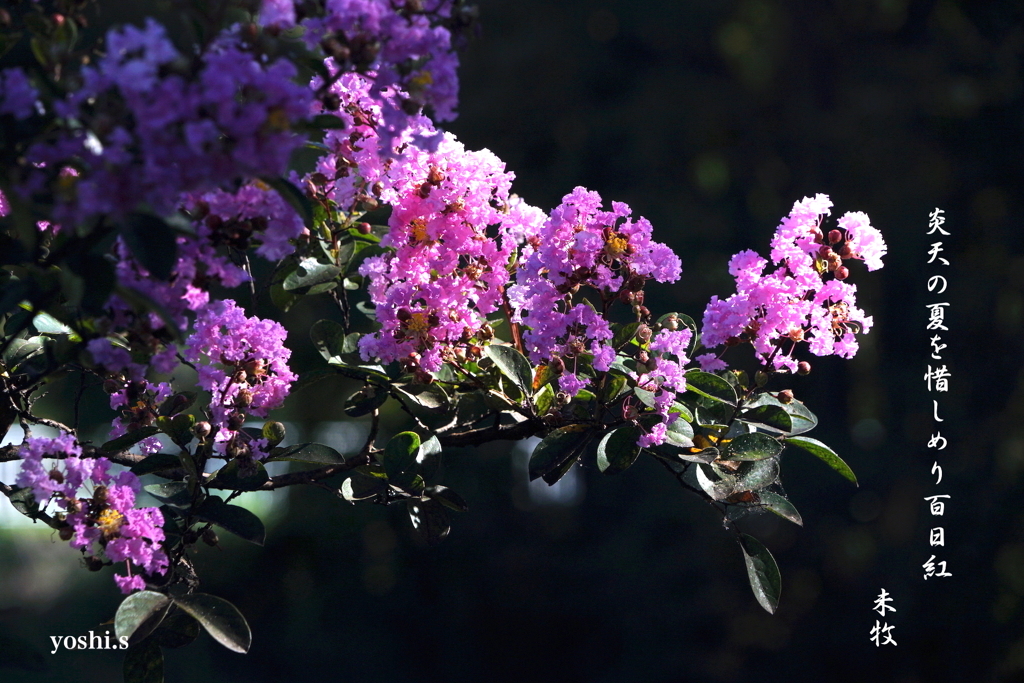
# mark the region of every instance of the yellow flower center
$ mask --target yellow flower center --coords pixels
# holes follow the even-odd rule
[[[412,313],[408,323],[408,329],[415,334],[423,334],[429,330],[429,317],[427,313],[423,312]]]
[[[119,512],[110,508],[106,508],[99,516],[97,520],[97,526],[101,531],[104,537],[109,538],[118,534],[121,527],[124,522],[124,516]]]
[[[622,255],[626,250],[628,243],[628,239],[616,234],[607,239],[605,243],[605,253],[610,257],[614,259]]]

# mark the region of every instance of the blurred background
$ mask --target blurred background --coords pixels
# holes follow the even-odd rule
[[[774,228],[798,198],[824,191],[841,213],[865,210],[890,244],[885,269],[869,274],[858,263],[851,278],[876,325],[855,360],[813,359],[811,376],[792,379],[792,388],[822,419],[814,435],[838,451],[860,477],[859,489],[800,451],[784,455],[782,483],[806,522],[802,529],[766,513],[741,522],[773,552],[783,576],[782,602],[775,616],[762,611],[750,592],[740,550],[713,510],[683,490],[655,463],[642,461],[619,478],[581,469],[556,490],[527,485],[528,445],[508,443],[445,452],[444,483],[465,496],[471,511],[455,516],[450,537],[434,549],[415,544],[404,507],[353,506],[315,487],[249,499],[268,523],[268,543],[262,550],[222,534],[221,548],[200,547],[197,562],[204,590],[233,600],[248,618],[255,636],[249,655],[232,654],[204,635],[188,649],[165,651],[168,681],[376,680],[485,682],[866,681],[1024,681],[1024,391],[1020,366],[1024,291],[1021,215],[1024,148],[1021,67],[1024,10],[1020,3],[886,0],[479,1],[482,32],[463,55],[460,118],[448,127],[470,148],[491,148],[517,176],[515,191],[547,211],[577,184],[630,204],[683,259],[683,279],[651,290],[653,311],[677,310],[699,318],[710,295],[732,293],[728,256],[748,247],[765,254]],[[7,514],[0,530],[0,630],[39,647],[23,656],[27,669],[0,668],[3,681],[111,681],[120,677],[121,652],[51,650],[49,636],[101,632],[121,599],[107,571],[91,575],[49,530],[15,525]],[[367,424],[345,421],[340,405],[354,386],[332,380],[304,389],[277,417],[289,423],[290,441],[322,439],[341,450],[356,447]],[[928,394],[923,379],[930,353],[926,303],[948,301],[945,362],[952,375],[948,394]],[[292,332],[293,368],[312,370],[321,362],[303,331],[333,311],[309,303],[282,318]],[[945,210],[947,269],[927,264],[929,211]],[[884,587],[897,611],[885,617],[897,646],[876,647],[868,636],[879,617],[871,608]],[[944,549],[929,547],[927,495],[947,494]],[[937,456],[944,480],[934,484],[931,398],[939,397],[948,447]],[[112,417],[98,391],[88,408],[98,430]],[[922,565],[934,553],[953,577],[924,579]],[[938,299],[925,288],[928,274],[946,274],[950,289]],[[44,398],[59,415],[73,393]],[[402,429],[399,416],[389,415],[387,429]]]

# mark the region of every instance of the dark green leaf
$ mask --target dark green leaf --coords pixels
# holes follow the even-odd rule
[[[125,658],[123,668],[123,683],[164,683],[164,667],[162,651],[159,644],[154,640],[147,640],[125,651]]]
[[[780,405],[762,405],[755,408],[742,412],[740,416],[741,420],[781,433],[789,433],[793,428],[793,421],[790,415]]]
[[[680,419],[686,423],[693,423],[695,418],[693,414],[687,406],[677,402],[672,404],[669,410],[669,413],[678,413],[679,417],[673,424],[681,424]],[[690,433],[691,438],[692,436],[692,427],[688,426]],[[679,430],[683,430],[681,426]],[[670,429],[673,429],[670,424]]]
[[[603,402],[608,403],[612,402],[624,393],[627,389],[627,384],[628,378],[623,374],[616,372],[610,372],[605,377],[604,384],[600,392],[600,397]]]
[[[154,453],[147,456],[141,461],[131,467],[131,471],[138,476],[142,476],[146,474],[179,468],[181,464],[178,456],[167,453]]]
[[[639,434],[637,428],[631,425],[625,425],[605,434],[599,443],[597,453],[597,464],[600,471],[606,474],[617,474],[629,468],[636,460],[640,452],[640,447],[636,444]]]
[[[195,594],[174,598],[175,603],[198,621],[209,634],[223,646],[235,652],[246,653],[251,645],[251,632],[245,619],[236,607],[224,599],[204,593]]]
[[[36,336],[28,339],[23,339],[17,338],[11,341],[8,345],[3,354],[3,360],[4,364],[9,370],[13,370],[30,358],[36,355],[43,353],[45,337]]]
[[[326,114],[322,114],[313,117],[311,123],[314,128],[321,129],[341,129],[346,128],[346,122],[337,116]]]
[[[208,485],[214,488],[242,491],[252,491],[259,490],[270,479],[264,465],[260,462],[254,462],[246,466],[251,471],[242,476],[241,467],[237,460],[232,460],[220,468]]]
[[[535,447],[529,462],[529,477],[531,481],[558,470],[567,462],[571,465],[582,451],[591,434],[585,426],[574,425],[553,430]]]
[[[160,432],[156,426],[150,426],[148,427],[142,427],[105,443],[100,446],[100,450],[109,453],[125,451],[143,439],[153,436]]]
[[[441,503],[433,499],[407,501],[408,510],[415,536],[429,547],[441,542],[450,533],[450,516],[445,506]]]
[[[173,608],[150,638],[162,647],[175,648],[185,646],[195,641],[200,632],[200,625],[193,617],[178,608]]]
[[[637,322],[632,322],[623,325],[622,327],[615,331],[612,343],[613,348],[619,349],[634,338],[641,323]]]
[[[9,499],[13,507],[19,512],[24,515],[34,519],[40,511],[37,502],[35,501],[33,492],[31,487],[24,487],[14,491],[9,495]]]
[[[419,408],[426,411],[439,414],[448,412],[452,406],[445,390],[436,383],[431,385],[421,384],[409,384],[395,385],[396,389],[402,394],[406,404],[413,408]],[[423,415],[419,412],[413,411],[419,418]]]
[[[656,408],[655,397],[655,393],[651,391],[638,387],[634,387],[633,392],[644,405],[650,408]]]
[[[185,391],[177,393],[169,397],[162,402],[158,411],[161,416],[173,416],[186,410],[194,404],[198,397],[198,392]]]
[[[801,515],[788,499],[781,495],[772,491],[759,491],[760,505],[776,514],[803,527],[803,523]]]
[[[415,463],[417,454],[421,443],[419,435],[413,432],[402,432],[392,437],[380,455],[382,464],[389,478],[394,478],[403,473],[410,470]]]
[[[431,498],[440,502],[447,507],[456,511],[468,511],[468,505],[462,497],[449,488],[442,486],[436,486],[426,489],[425,494]]]
[[[354,472],[351,476],[344,481],[341,487],[341,493],[344,498],[350,502],[354,502],[375,497],[379,495],[388,489],[387,480],[362,474],[358,472]]]
[[[326,445],[317,443],[304,443],[286,447],[271,458],[273,460],[285,460],[325,465],[342,464],[346,462],[345,457],[336,450]]]
[[[177,507],[187,507],[191,505],[192,499],[192,495],[189,490],[188,485],[184,482],[169,482],[165,483],[153,484],[142,487],[145,491],[154,497],[170,505]]]
[[[494,363],[503,375],[513,382],[524,394],[532,391],[533,374],[530,363],[527,358],[512,346],[501,346],[492,344],[484,348],[484,352]]]
[[[40,334],[55,335],[67,335],[77,337],[75,331],[45,311],[41,311],[36,314],[32,321],[32,325]]]
[[[777,481],[780,470],[778,458],[769,458],[760,460],[744,462],[735,473],[739,489],[747,491],[754,491],[762,489]]]
[[[857,479],[851,468],[830,448],[818,440],[806,437],[790,437],[784,440],[788,444],[794,445],[806,451],[819,458],[844,477],[856,485],[857,485]]]
[[[158,627],[165,617],[171,600],[164,594],[145,590],[130,595],[123,600],[118,609],[114,619],[115,633],[118,638],[124,637],[129,639],[129,644],[134,644],[140,641]]]
[[[763,608],[773,615],[779,603],[781,591],[781,577],[774,559],[766,547],[756,539],[746,534],[740,534],[740,542],[746,564],[749,580],[756,599]]]
[[[798,400],[794,400],[783,406],[792,419],[793,426],[790,432],[791,435],[801,434],[810,431],[816,427],[818,423],[818,419],[814,413],[807,409],[804,403]]]
[[[548,413],[553,403],[555,397],[555,393],[551,384],[544,384],[538,392],[534,395],[533,400],[537,415],[542,416]]]
[[[760,460],[773,457],[781,453],[783,446],[777,439],[763,433],[748,433],[736,436],[728,445],[725,459],[746,461],[755,460]]]
[[[717,375],[697,370],[692,370],[686,373],[687,391],[695,393],[705,398],[724,403],[732,406],[736,404],[737,398],[734,388],[725,380]]]
[[[417,452],[416,459],[416,468],[421,475],[426,479],[430,479],[435,475],[440,463],[440,457],[442,452],[442,448],[439,439],[435,436],[431,436],[430,438],[422,442]]]
[[[163,218],[150,214],[137,212],[126,215],[119,232],[133,255],[152,276],[159,280],[167,280],[177,260],[177,251],[176,232]]]
[[[345,353],[345,345],[346,335],[344,327],[336,322],[324,319],[314,323],[310,330],[310,336],[314,345],[325,360],[330,361],[334,358],[341,358]]]
[[[209,496],[193,512],[194,516],[201,520],[212,523],[248,541],[261,546],[265,544],[266,531],[263,522],[252,512],[240,506],[227,504],[219,496]]]
[[[373,385],[366,385],[347,398],[344,404],[343,409],[346,414],[351,417],[359,417],[371,413],[385,403],[389,395],[386,389]]]
[[[283,178],[265,176],[260,179],[281,195],[281,196],[298,214],[307,228],[314,229],[312,204],[305,194],[289,181]]]
[[[303,258],[294,272],[285,277],[283,284],[284,289],[290,291],[328,283],[333,283],[341,272],[340,268],[332,264],[323,263],[314,258]],[[311,291],[310,293],[320,293]]]

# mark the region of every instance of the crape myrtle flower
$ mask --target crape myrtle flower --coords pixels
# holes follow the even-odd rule
[[[165,574],[170,561],[160,544],[165,540],[163,529],[164,517],[158,508],[134,508],[136,496],[141,487],[138,477],[129,471],[113,474],[109,473],[110,462],[105,458],[82,458],[80,446],[70,434],[53,438],[28,438],[22,447],[23,465],[16,482],[19,487],[30,487],[36,502],[42,510],[53,500],[60,511],[56,516],[68,525],[60,530],[61,538],[86,555],[88,567],[97,567],[109,562],[126,562],[127,575],[114,575],[115,582],[124,594],[143,589],[147,586],[140,572],[150,575]],[[63,469],[55,464],[49,470],[41,461],[49,457],[60,458]]]
[[[246,456],[265,457],[269,450],[262,440],[250,441],[241,429],[247,413],[263,417],[283,403],[296,376],[286,365],[292,351],[285,346],[286,330],[275,321],[245,316],[245,312],[231,300],[215,301],[198,313],[194,332],[185,342],[184,357],[197,365],[200,386],[212,394],[210,409],[211,423],[219,430],[214,438],[219,453],[231,458]]]
[[[609,342],[614,337],[605,317],[584,303],[571,304],[571,296],[583,286],[595,288],[604,300],[624,293],[635,301],[642,301],[642,286],[648,278],[667,283],[677,280],[681,272],[680,260],[666,245],[651,241],[651,224],[644,218],[632,219],[630,206],[613,201],[612,211],[603,211],[599,194],[578,186],[553,211],[537,232],[526,236],[514,285],[509,288],[509,298],[515,311],[514,320],[528,327],[523,340],[531,360],[538,363],[558,356],[571,358],[582,351],[593,355],[593,368],[605,372],[614,361],[615,353]]]
[[[736,279],[736,293],[722,301],[714,295],[705,310],[701,340],[705,347],[730,346],[749,341],[763,364],[795,372],[798,364],[792,353],[800,342],[807,342],[811,352],[817,355],[834,355],[851,358],[859,348],[854,334],[868,332],[873,320],[855,305],[856,287],[844,281],[850,273],[842,259],[863,259],[869,270],[880,268],[886,247],[881,235],[861,212],[846,214],[838,220],[839,229],[823,232],[822,221],[833,205],[825,194],[795,202],[792,212],[779,225],[771,243],[771,259],[776,268],[767,273],[768,261],[750,250],[738,253],[730,260],[729,271]],[[704,370],[722,369],[726,366],[717,354],[704,354],[698,358]]]
[[[178,53],[161,25],[149,18],[144,27],[126,26],[110,30],[106,37],[106,55],[81,71],[82,87],[53,104],[60,119],[84,124],[57,129],[52,139],[32,145],[26,156],[35,166],[25,188],[40,188],[54,171],[69,164],[81,171],[78,177],[56,179],[58,205],[54,214],[57,223],[70,225],[96,214],[124,215],[142,205],[161,215],[173,212],[182,193],[228,186],[237,178],[281,174],[285,169],[291,152],[303,142],[291,129],[293,122],[307,118],[313,95],[309,88],[294,82],[298,70],[287,60],[266,61],[246,49],[235,28],[223,33],[196,59]]]
[[[411,147],[402,163],[404,177],[389,177],[394,196],[389,232],[380,244],[394,248],[394,253],[367,259],[358,271],[369,281],[369,296],[376,306],[380,330],[359,340],[363,359],[400,360],[429,372],[437,371],[446,358],[452,358],[456,348],[468,349],[491,338],[486,316],[502,307],[505,286],[509,283],[508,264],[517,247],[516,235],[530,230],[518,223],[538,216],[522,207],[512,209],[509,192],[513,175],[505,171],[504,164],[488,151],[470,152],[448,134],[434,153]]]
[[[17,119],[24,119],[30,117],[35,110],[35,105],[38,99],[38,92],[32,84],[24,70],[19,67],[0,69],[0,115],[8,114]]]

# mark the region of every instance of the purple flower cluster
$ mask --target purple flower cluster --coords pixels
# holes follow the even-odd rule
[[[399,107],[384,109],[379,135],[388,142],[415,122],[409,120],[425,108],[441,121],[454,120],[458,86],[457,74],[458,58],[453,48],[452,34],[445,24],[450,22],[453,4],[451,0],[421,0],[397,5],[389,0],[328,0],[322,16],[306,16],[297,22],[304,28],[304,38],[311,47],[318,45],[330,58],[336,70],[364,74],[370,81],[370,94],[374,99],[383,100],[387,92],[400,92]],[[288,0],[264,0],[261,19],[263,25],[280,29],[294,26],[297,20],[296,3]],[[422,138],[433,146],[441,140],[436,133]]]
[[[486,316],[502,307],[505,286],[509,280],[508,264],[517,246],[516,236],[524,231],[523,221],[536,220],[539,212],[510,202],[509,193],[512,175],[504,170],[504,164],[488,151],[469,152],[447,135],[433,154],[412,147],[402,163],[404,177],[390,179],[393,209],[389,224],[391,229],[381,245],[394,247],[394,254],[367,259],[358,272],[369,280],[369,294],[377,309],[381,330],[360,340],[360,349],[364,359],[379,358],[385,361],[404,359],[409,365],[436,372],[444,361],[454,359],[454,351],[488,339]]]
[[[27,75],[23,69],[15,67],[0,70],[0,115],[8,114],[17,119],[22,119],[30,117],[35,109],[35,104],[38,98],[38,92],[29,80]]]
[[[61,539],[70,541],[71,546],[82,551],[91,569],[108,562],[126,562],[127,575],[115,575],[115,581],[123,593],[145,589],[146,583],[141,573],[149,575],[165,574],[169,560],[160,543],[164,540],[162,512],[156,508],[134,508],[136,496],[140,489],[139,478],[127,470],[112,476],[108,471],[110,463],[106,458],[82,458],[80,445],[69,434],[53,438],[28,438],[22,447],[23,465],[16,482],[19,487],[30,487],[37,504],[44,509],[52,499],[61,511],[57,516],[68,524],[61,531]],[[54,466],[48,470],[41,461],[48,457],[62,458],[63,471]],[[79,490],[91,482],[91,495],[83,496]]]
[[[793,353],[798,343],[806,341],[811,352],[820,356],[835,354],[845,358],[853,357],[859,347],[854,334],[869,331],[873,320],[855,305],[856,287],[844,281],[850,273],[842,263],[844,257],[864,260],[870,271],[879,268],[886,249],[883,239],[864,213],[846,213],[838,222],[840,229],[822,232],[822,219],[829,214],[832,204],[827,195],[820,194],[795,203],[792,211],[780,224],[771,243],[771,258],[777,268],[765,273],[768,262],[750,250],[738,253],[730,261],[729,270],[736,280],[736,293],[725,300],[713,296],[704,314],[702,340],[705,347],[730,346],[749,341],[763,363],[778,369],[797,370],[798,362]],[[722,369],[726,365],[715,353],[698,356],[704,370]]]
[[[143,205],[161,214],[173,212],[183,192],[220,187],[240,177],[281,174],[292,152],[303,140],[291,131],[292,122],[308,117],[313,97],[311,90],[295,82],[296,66],[285,60],[267,62],[251,52],[233,32],[224,33],[197,59],[179,53],[168,38],[163,27],[150,19],[143,28],[128,26],[110,31],[106,38],[107,52],[96,64],[82,69],[82,87],[54,105],[59,118],[84,124],[64,127],[53,139],[32,145],[27,156],[37,167],[26,189],[39,189],[55,171],[69,164],[82,172],[77,178],[59,183],[57,223],[73,224],[95,214],[121,215]]]
[[[266,456],[266,443],[251,442],[241,429],[247,412],[265,418],[269,411],[280,406],[288,394],[291,384],[296,378],[287,365],[291,352],[284,344],[287,333],[279,323],[254,317],[246,317],[244,311],[231,300],[217,301],[199,312],[195,325],[195,332],[186,340],[184,354],[189,361],[198,364],[199,385],[211,393],[210,415],[213,426],[218,430],[214,438],[220,452],[230,457],[237,457],[248,447],[248,452],[257,457]]]
[[[602,211],[600,195],[578,186],[572,193],[568,194],[536,233],[528,234],[521,255],[515,285],[509,288],[509,298],[515,311],[515,320],[528,326],[524,341],[532,361],[546,361],[556,356],[572,359],[584,351],[593,355],[593,368],[605,372],[614,360],[615,352],[609,342],[613,335],[607,320],[600,312],[584,303],[572,304],[572,295],[583,286],[593,287],[604,302],[609,302],[618,297],[641,309],[643,300],[642,290],[647,278],[663,282],[675,281],[681,274],[680,260],[666,245],[651,241],[651,224],[644,218],[632,219],[629,205],[613,201],[612,211]],[[582,386],[571,371],[560,379],[560,388],[573,396]]]

